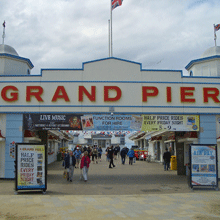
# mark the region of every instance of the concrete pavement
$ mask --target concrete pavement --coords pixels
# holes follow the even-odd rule
[[[45,196],[40,192],[21,192],[17,195],[14,195],[14,181],[10,180],[0,180],[0,219],[77,219],[153,219],[167,219],[171,220],[188,219],[220,219],[220,192],[213,190],[190,190],[187,184],[187,180],[185,176],[177,176],[175,171],[163,171],[163,167],[161,164],[138,161],[133,165],[121,165],[119,160],[115,161],[116,165],[116,169],[109,169],[107,162],[104,160],[98,164],[91,164],[88,182],[79,181],[80,173],[80,169],[75,169],[74,175],[75,179],[71,183],[62,178],[63,168],[60,161],[48,166],[48,189]]]

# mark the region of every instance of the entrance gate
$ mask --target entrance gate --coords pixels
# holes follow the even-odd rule
[[[0,90],[1,94],[0,100],[1,104],[0,108],[2,125],[1,126],[3,146],[5,147],[5,155],[0,159],[5,161],[3,170],[1,178],[14,178],[14,171],[13,158],[9,157],[10,151],[10,145],[13,141],[18,142],[22,142],[24,138],[23,114],[80,114],[87,115],[103,114],[111,116],[111,112],[115,115],[173,115],[180,116],[195,115],[199,116],[202,129],[197,127],[199,134],[198,142],[202,144],[216,144],[216,118],[219,113],[219,105],[218,92],[220,89],[220,78],[213,79],[196,77],[196,78],[183,76],[181,71],[175,70],[148,70],[142,69],[141,64],[125,60],[114,58],[109,58],[85,63],[81,69],[42,69],[41,75],[5,76],[2,78]],[[40,135],[45,136],[44,130]]]

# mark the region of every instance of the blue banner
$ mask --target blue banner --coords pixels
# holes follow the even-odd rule
[[[84,130],[126,130],[132,130],[131,127],[132,116],[130,115],[88,115],[86,116],[82,116],[81,118],[83,129]]]

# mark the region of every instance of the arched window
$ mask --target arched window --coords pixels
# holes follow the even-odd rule
[[[193,71],[191,70],[190,72],[190,76],[193,76]]]

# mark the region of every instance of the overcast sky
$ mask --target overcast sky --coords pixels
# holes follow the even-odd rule
[[[81,68],[83,62],[109,57],[108,44],[108,20],[110,16],[110,0],[15,0],[0,0],[0,22],[6,21],[6,33],[5,44],[13,46],[20,56],[30,59],[34,66],[32,70],[32,74],[40,74],[41,68]],[[115,57],[142,63],[143,69],[156,69],[185,70],[185,66],[193,59],[198,59],[206,49],[214,46],[214,31],[213,24],[220,24],[220,0],[124,0],[122,5],[113,10],[113,56]],[[220,29],[218,33],[217,45],[220,45]]]

